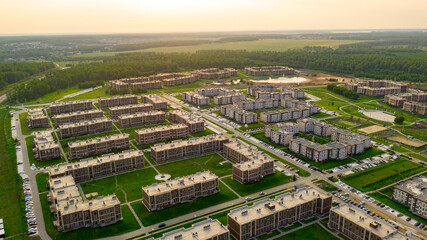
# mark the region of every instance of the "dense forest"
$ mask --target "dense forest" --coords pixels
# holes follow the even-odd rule
[[[7,86],[9,84],[17,82],[32,75],[54,68],[54,64],[50,62],[14,62],[12,63],[8,63],[0,64],[0,90]]]
[[[334,85],[335,84],[328,84],[327,87],[328,90],[346,97],[351,99],[356,100],[358,99],[360,95],[354,91],[348,90],[346,88]]]

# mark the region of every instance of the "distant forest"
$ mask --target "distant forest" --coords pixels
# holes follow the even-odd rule
[[[7,86],[9,84],[11,84],[38,73],[54,68],[54,64],[51,62],[14,62],[12,63],[6,63],[0,64],[0,90]]]

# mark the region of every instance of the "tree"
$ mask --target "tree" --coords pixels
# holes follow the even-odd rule
[[[395,118],[394,122],[397,124],[402,124],[404,121],[405,120],[403,116],[399,116]]]

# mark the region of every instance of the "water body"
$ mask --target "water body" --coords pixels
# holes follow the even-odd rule
[[[270,77],[269,79],[265,80],[251,80],[252,82],[257,83],[302,83],[308,81],[308,79],[301,77],[286,77],[272,78]]]

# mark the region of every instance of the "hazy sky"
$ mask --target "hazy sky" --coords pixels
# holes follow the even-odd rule
[[[214,0],[208,1],[200,0],[53,0],[0,0],[0,34],[63,33],[120,33],[220,31],[283,30],[342,29],[381,29],[404,28],[427,28],[427,0],[421,0]]]

